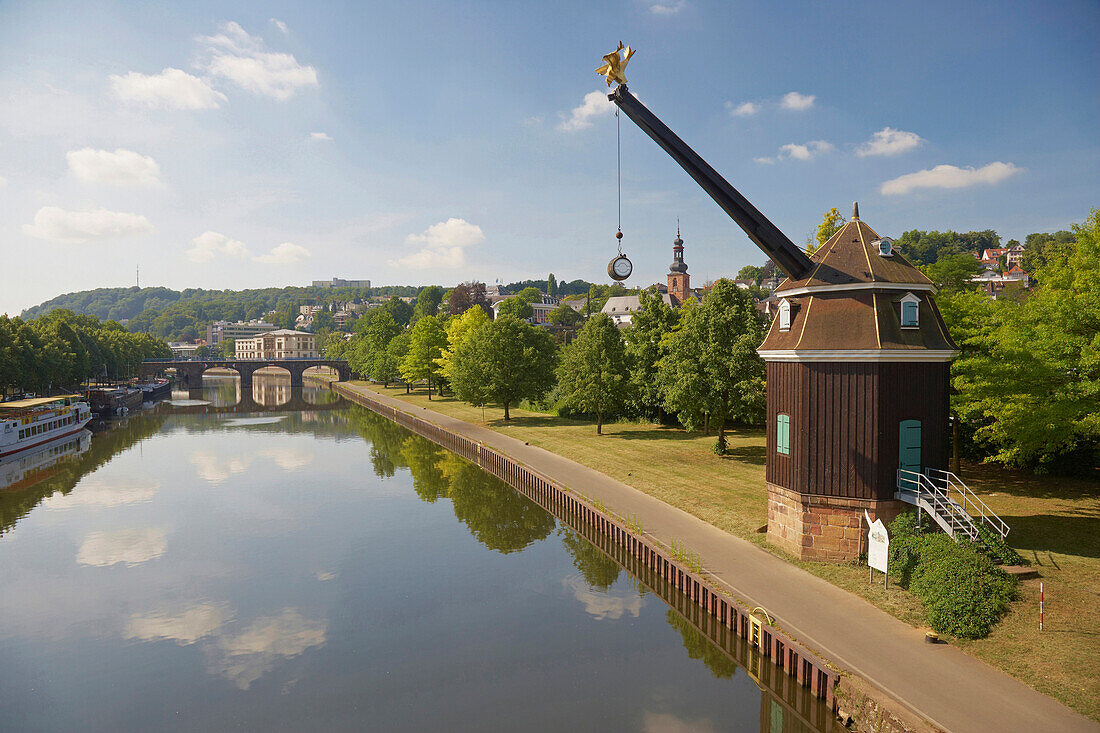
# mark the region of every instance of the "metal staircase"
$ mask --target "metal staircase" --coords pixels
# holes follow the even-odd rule
[[[957,538],[961,536],[975,542],[981,541],[980,526],[985,525],[1003,540],[1009,532],[1009,526],[1002,520],[953,473],[937,469],[926,469],[924,473],[899,468],[897,475],[897,487],[896,498],[916,506],[925,512],[950,536]]]

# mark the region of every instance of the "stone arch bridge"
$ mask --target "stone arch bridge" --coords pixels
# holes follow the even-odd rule
[[[351,377],[351,370],[346,360],[334,359],[297,358],[293,359],[253,360],[221,359],[181,359],[149,360],[143,361],[141,368],[141,376],[153,376],[163,373],[169,369],[174,369],[179,379],[187,386],[196,387],[200,385],[203,373],[210,369],[219,368],[235,371],[239,374],[242,388],[251,388],[253,375],[257,370],[269,367],[276,367],[284,369],[290,374],[292,387],[302,386],[304,372],[311,367],[328,367],[337,371],[339,381],[348,381]]]

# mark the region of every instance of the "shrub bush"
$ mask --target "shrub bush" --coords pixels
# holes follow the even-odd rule
[[[917,528],[916,514],[911,512],[899,516],[891,525],[890,562],[899,583],[920,598],[926,610],[929,623],[935,631],[963,638],[983,638],[1007,609],[1009,602],[1015,597],[1016,583],[975,545],[965,540],[956,541],[944,534]]]

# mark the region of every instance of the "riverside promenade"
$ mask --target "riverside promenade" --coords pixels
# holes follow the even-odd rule
[[[441,428],[492,447],[573,490],[600,501],[620,516],[637,516],[647,535],[669,545],[674,540],[685,542],[701,556],[706,573],[740,600],[765,608],[780,626],[809,648],[875,686],[933,726],[949,731],[1100,731],[1096,723],[949,644],[926,645],[923,632],[892,617],[859,598],[809,574],[758,547],[629,486],[571,460],[490,430],[381,394],[365,386],[341,383],[332,388],[354,400],[357,395],[429,421]]]

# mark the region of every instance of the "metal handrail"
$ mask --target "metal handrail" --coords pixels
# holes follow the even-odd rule
[[[991,529],[1004,539],[1010,530],[1009,526],[995,513],[960,479],[954,474],[949,471],[929,468],[925,471],[933,481],[941,481],[948,490],[955,490],[963,499],[961,503],[964,507],[968,505],[973,508],[972,514],[977,513],[984,522],[990,525]]]
[[[972,519],[960,505],[952,499],[946,490],[935,485],[929,477],[921,473],[898,468],[897,477],[898,490],[911,491],[917,494],[918,499],[922,498],[931,506],[934,517],[948,526],[952,535],[960,531],[972,540],[977,538],[977,531]]]

